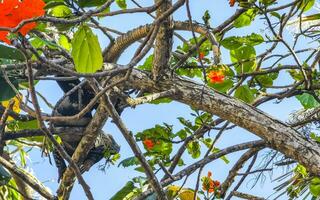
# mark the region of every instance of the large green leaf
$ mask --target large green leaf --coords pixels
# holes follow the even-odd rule
[[[240,48],[230,51],[231,58],[233,62],[240,61],[248,59],[253,58],[257,55],[256,54],[254,47],[249,45],[244,45],[246,46],[241,46]]]
[[[49,14],[53,16],[58,18],[62,18],[69,17],[72,13],[71,9],[65,5],[58,5],[56,6],[51,9],[50,8]]]
[[[100,6],[104,4],[104,2],[105,4],[107,0],[77,0],[79,6],[82,7],[91,7]]]
[[[250,9],[240,15],[234,22],[233,25],[237,28],[243,27],[245,26],[249,26],[254,19],[256,15],[256,10],[252,9]]]
[[[254,93],[247,85],[243,85],[243,86],[238,87],[235,92],[234,96],[237,98],[242,100],[247,103],[251,103],[253,102],[255,98],[254,97]]]
[[[305,109],[309,109],[311,108],[318,107],[320,105],[318,101],[311,95],[307,93],[305,93],[301,95],[297,95],[296,98],[298,99]]]
[[[142,70],[151,71],[152,68],[153,58],[154,57],[152,53],[151,55],[147,57],[143,64],[143,65],[138,66],[137,68]]]
[[[125,199],[126,196],[133,191],[136,187],[135,187],[133,182],[132,181],[128,181],[124,187],[120,190],[112,197],[111,198],[110,200],[121,200]]]
[[[230,51],[230,55],[232,62],[240,62],[240,64],[236,66],[236,70],[238,74],[249,72],[253,71],[256,65],[255,59],[256,55],[256,52],[253,46],[248,45],[244,45],[237,49],[233,50]],[[250,60],[251,61],[246,61],[246,60]]]
[[[15,60],[22,61],[26,59],[24,57],[20,50],[0,44],[0,59]]]
[[[201,153],[201,150],[200,145],[198,141],[195,141],[188,143],[187,148],[188,153],[195,159],[200,157]]]
[[[262,86],[266,87],[267,86],[272,86],[273,84],[273,82],[276,78],[277,80],[278,74],[279,73],[271,73],[269,74],[268,74],[257,76],[255,78],[258,83]]]
[[[264,40],[262,36],[258,34],[254,33],[250,34],[252,35],[242,36],[244,37],[234,36],[228,37],[224,39],[220,42],[221,45],[227,49],[232,50],[236,49],[242,46],[243,45],[248,45],[253,46],[261,44]]]
[[[62,47],[68,51],[70,51],[72,47],[71,44],[66,36],[61,34],[59,37],[58,43],[62,46],[60,47]]]
[[[118,167],[121,166],[126,167],[138,165],[139,163],[138,159],[135,157],[130,157],[128,158],[127,158],[123,160],[119,163]]]
[[[126,9],[127,7],[126,0],[116,0],[117,5],[122,9]]]
[[[300,4],[299,9],[303,10],[303,12],[310,10],[313,6],[315,2],[315,0],[302,0],[298,3]]]
[[[312,195],[317,197],[320,196],[320,178],[318,177],[316,177],[312,179],[310,184],[309,187],[310,191],[312,194]]]
[[[231,50],[236,49],[242,46],[243,45],[242,38],[243,37],[232,36],[230,37],[228,37],[222,40],[220,43],[224,48]]]
[[[81,25],[83,26],[80,26],[77,32],[76,32],[72,41],[72,51],[71,53],[74,60],[75,68],[77,72],[86,73],[94,73],[102,68],[103,61],[101,49],[97,36],[93,34],[92,30],[87,26],[85,25]]]
[[[65,1],[63,0],[52,0],[48,1],[44,1],[46,2],[46,6],[43,8],[47,10],[55,7],[61,5],[65,5]]]
[[[0,75],[0,86],[1,90],[0,95],[0,102],[3,101],[9,100],[10,99],[16,95],[15,91],[13,89],[7,82],[4,78],[1,77],[1,72]],[[18,82],[17,80],[9,79],[15,88],[18,88]]]
[[[221,92],[225,93],[230,89],[233,87],[233,81],[229,79],[226,80],[221,83],[208,83],[209,86],[212,87],[217,90]]]

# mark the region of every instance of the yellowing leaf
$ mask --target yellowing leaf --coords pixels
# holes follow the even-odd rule
[[[186,188],[182,188],[178,186],[174,185],[172,185],[167,187],[168,195],[168,196],[172,198],[173,197],[175,197],[178,191],[180,193],[177,196],[181,200],[189,200],[194,199],[194,191],[192,189]],[[197,200],[200,200],[199,196],[198,198],[197,196]]]
[[[186,190],[184,190],[181,192],[180,193],[178,196],[179,196],[180,200],[189,200],[194,198],[194,191],[190,189]],[[201,198],[197,197],[198,200],[201,200],[199,199]]]
[[[19,113],[20,111],[20,102],[18,97],[16,96],[10,100],[5,101],[1,102],[2,105],[7,108],[8,106],[9,108],[9,103],[12,99],[14,102],[12,109],[15,113]],[[8,121],[12,121],[13,119],[13,118],[9,116],[8,119]]]

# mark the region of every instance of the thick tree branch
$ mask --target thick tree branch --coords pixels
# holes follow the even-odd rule
[[[41,195],[47,199],[51,199],[51,200],[55,199],[55,198],[47,188],[41,183],[32,175],[11,163],[2,157],[0,157],[0,164],[2,165],[10,171],[11,173],[16,175],[17,176],[26,183],[32,188],[36,191]]]
[[[157,80],[161,77],[165,70],[165,67],[169,66],[169,60],[171,55],[173,38],[172,19],[171,15],[169,16],[163,20],[161,24],[156,38],[154,51],[153,64],[152,70],[153,80]],[[172,1],[170,0],[155,0],[155,3],[163,2],[159,7],[156,13],[158,18],[159,17],[166,11],[169,10],[172,6]]]
[[[264,198],[258,197],[253,195],[240,192],[236,191],[234,191],[233,190],[232,195],[238,197],[242,199],[253,200],[265,200]]]
[[[82,162],[85,158],[93,146],[96,139],[100,130],[101,130],[107,120],[108,116],[106,108],[106,106],[103,101],[101,101],[93,118],[87,127],[80,142],[75,151],[72,157],[73,161],[78,164]],[[74,176],[75,176],[71,168],[69,166],[64,173],[59,188],[57,192],[59,197],[63,199],[68,199],[73,186],[74,180]]]
[[[205,86],[188,79],[177,77],[162,81],[156,84],[150,79],[148,75],[134,69],[130,79],[130,85],[138,89],[146,90],[152,92],[157,92],[166,91],[171,89],[175,89],[178,95],[173,95],[171,98],[185,104],[190,105],[197,109],[211,113],[242,127],[262,138],[271,145],[271,147],[281,152],[287,156],[296,160],[305,166],[312,174],[320,175],[320,148],[319,144],[309,140],[294,129],[282,122],[271,117],[258,109],[226,95],[213,90]]]

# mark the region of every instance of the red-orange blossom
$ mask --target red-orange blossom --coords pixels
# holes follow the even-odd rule
[[[45,10],[44,9],[45,3],[41,0],[0,0],[0,27],[14,28],[15,27],[23,20],[41,16],[45,14]],[[36,26],[36,22],[30,22],[32,23],[28,23],[21,28],[20,28],[18,32],[23,35],[25,35],[32,29]],[[10,44],[10,42],[7,38],[9,32],[7,31],[0,31],[0,41],[7,42],[5,43]]]
[[[224,80],[225,76],[222,70],[218,71],[210,71],[207,76],[210,82],[213,83],[222,83]]]

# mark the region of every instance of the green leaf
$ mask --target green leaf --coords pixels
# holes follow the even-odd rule
[[[135,157],[131,157],[127,158],[123,160],[119,163],[118,167],[121,166],[125,167],[134,166],[138,165],[139,163],[138,159]]]
[[[221,83],[217,83],[211,84],[213,83],[208,83],[209,86],[223,93],[226,93],[229,89],[233,87],[233,81],[229,79],[226,80]]]
[[[39,129],[38,121],[36,120],[32,120],[28,121],[17,121],[16,126],[19,129],[17,130],[22,130],[29,129],[27,130],[34,129]]]
[[[18,187],[14,179],[11,179],[5,187],[6,188],[8,193],[7,195],[7,199],[10,200],[18,200],[23,199],[20,193],[15,189],[12,188],[18,188]],[[12,187],[7,187],[10,186]]]
[[[182,140],[184,140],[187,136],[186,130],[184,129],[182,129],[180,130],[175,134]]]
[[[116,4],[122,9],[126,9],[127,7],[126,0],[116,0]]]
[[[58,18],[64,18],[69,17],[72,13],[71,9],[65,5],[60,5],[56,6],[51,9],[50,8],[49,15],[51,15]]]
[[[31,41],[32,46],[35,48],[39,48],[45,46],[50,48],[51,49],[57,49],[60,47],[57,44],[42,38],[35,36],[34,36]]]
[[[268,74],[257,76],[255,78],[259,84],[262,84],[260,85],[265,87],[268,86],[272,86],[273,84],[273,82],[276,78],[277,80],[278,74],[279,73],[272,73]]]
[[[10,180],[12,177],[10,173],[1,165],[0,166],[0,186],[6,185]]]
[[[307,177],[308,173],[306,168],[303,166],[299,164],[295,167],[297,168],[294,168],[294,171],[300,174],[303,178]]]
[[[63,0],[55,0],[47,2],[44,8],[45,9],[47,10],[55,7],[61,5],[65,5],[65,1]]]
[[[280,20],[281,19],[281,15],[277,12],[270,12],[271,16],[273,16],[279,19]]]
[[[249,45],[244,45],[246,46],[241,46],[240,48],[233,50],[230,51],[230,55],[232,63],[233,62],[239,62],[241,63],[237,65],[236,68],[237,73],[240,74],[253,71],[256,65],[255,59],[256,55],[256,51],[255,51],[254,47],[253,47]],[[246,60],[250,60],[251,61],[246,61]]]
[[[241,46],[240,48],[233,50],[230,51],[230,55],[233,62],[240,61],[248,59],[253,58],[257,55],[256,54],[254,47],[250,45],[244,45],[246,46]]]
[[[150,104],[154,104],[157,105],[163,103],[171,103],[172,101],[172,99],[168,98],[160,98],[149,102]]]
[[[245,102],[247,103],[251,103],[253,102],[255,98],[254,99],[254,94],[252,90],[246,85],[244,85],[239,87],[238,87],[235,92],[234,96],[239,99],[240,99]]]
[[[72,50],[71,54],[73,58],[75,64],[75,68],[77,72],[84,73],[94,73],[102,68],[103,61],[101,49],[97,36],[93,34],[93,33],[89,27],[85,25],[81,25],[83,26],[80,26],[77,32],[76,32],[72,41]]]
[[[315,141],[319,143],[320,143],[320,136],[316,135],[313,131],[310,135],[310,139],[311,138]]]
[[[151,71],[152,67],[153,59],[153,54],[151,54],[151,55],[147,57],[143,65],[138,66],[137,68],[141,70]]]
[[[320,196],[320,178],[318,177],[316,177],[312,179],[310,184],[309,187],[310,191],[312,195],[317,197]]]
[[[3,101],[9,100],[10,99],[16,95],[15,91],[12,88],[6,81],[5,79],[1,77],[1,72],[0,75],[0,86],[1,90],[0,95],[0,102]],[[14,88],[18,88],[18,81],[10,78],[11,83],[16,87]]]
[[[303,93],[302,95],[297,95],[296,98],[298,99],[305,109],[309,109],[312,108],[317,107],[319,106],[319,102],[311,95],[307,93]]]
[[[106,3],[107,0],[77,0],[79,6],[83,8],[84,7],[94,7],[104,5],[102,4]]]
[[[133,182],[132,181],[128,181],[124,187],[120,190],[113,196],[112,196],[110,200],[121,200],[126,199],[124,198],[136,188],[137,187],[135,187]]]
[[[15,60],[22,61],[26,60],[25,59],[21,51],[15,48],[10,47],[0,44],[0,59]]]
[[[59,38],[58,42],[62,47],[68,51],[70,51],[72,47],[71,42],[70,44],[69,40],[65,35],[61,34]]]
[[[310,10],[313,6],[315,2],[315,0],[302,0],[297,4],[300,4],[299,9],[303,10],[303,12]]]
[[[264,40],[262,36],[258,34],[254,33],[250,34],[252,35],[243,36],[243,37],[234,36],[228,37],[224,39],[220,42],[221,45],[227,49],[232,50],[237,49],[242,46],[244,45],[255,46],[260,44],[265,41]]]
[[[243,44],[243,42],[241,40],[242,37],[232,36],[233,37],[228,37],[222,40],[220,43],[224,48],[231,50],[236,49],[242,46]]]
[[[188,120],[182,117],[180,117],[176,118],[180,121],[180,123],[184,125],[184,126],[189,128],[193,130],[194,128],[194,127],[191,121]]]
[[[255,46],[260,44],[264,42],[264,38],[259,34],[253,33],[252,34],[244,37],[245,43],[245,44]]]
[[[28,156],[27,152],[26,152],[22,149],[21,148],[19,152],[20,158],[20,162],[22,167],[25,167],[26,165],[26,159]]]
[[[234,21],[233,25],[237,28],[243,27],[245,26],[249,26],[254,19],[256,15],[256,10],[254,9],[248,9],[247,11],[243,13]]]
[[[260,0],[258,1],[266,6],[273,5],[271,4],[276,4],[276,1],[274,0]]]
[[[227,157],[228,156],[223,156],[219,158],[222,160],[227,164],[229,164],[230,161],[229,160]],[[212,151],[213,153],[217,153],[221,151],[219,148],[214,147]]]
[[[192,78],[197,77],[201,78],[203,76],[202,71],[202,69],[198,68],[178,68],[176,71],[177,74],[182,76],[186,76]],[[188,58],[187,63],[190,66],[192,66],[192,63],[188,62],[194,58]],[[197,61],[194,62],[192,61],[195,65]]]
[[[202,17],[202,21],[203,19],[204,24],[209,25],[209,21],[211,17],[209,12],[207,9]]]
[[[194,159],[199,158],[201,154],[201,152],[200,145],[198,141],[194,141],[189,143],[188,142],[187,148],[188,152],[192,157]]]

